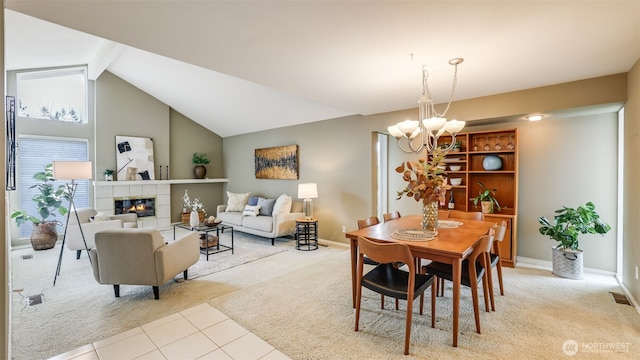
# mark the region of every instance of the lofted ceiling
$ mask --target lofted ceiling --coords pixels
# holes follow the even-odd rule
[[[167,1],[69,0],[5,0],[5,65],[8,70],[86,64],[93,80],[106,70],[146,92],[198,123],[223,137],[358,114],[365,115],[414,108],[421,91],[421,69],[424,64],[429,72],[430,90],[436,103],[445,102],[449,97],[453,67],[447,63],[451,58],[462,57],[454,100],[459,100],[627,72],[640,57],[640,1],[522,1],[202,1],[180,0]]]

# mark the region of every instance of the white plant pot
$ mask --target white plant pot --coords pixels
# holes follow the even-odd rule
[[[557,249],[552,245],[552,263],[553,269],[552,273],[555,275],[571,279],[579,280],[583,279],[583,250],[563,250]]]

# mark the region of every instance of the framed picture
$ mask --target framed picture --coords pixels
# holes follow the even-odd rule
[[[255,175],[257,179],[299,179],[298,168],[298,145],[283,146],[268,148],[255,149]]]
[[[155,180],[154,167],[153,139],[149,138],[126,136],[116,136],[116,153],[117,175],[117,180],[123,180],[127,181],[136,180]]]

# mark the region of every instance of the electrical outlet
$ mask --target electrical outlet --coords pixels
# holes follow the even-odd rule
[[[639,278],[639,271],[638,266],[635,266],[635,279],[638,280]]]
[[[346,233],[347,231],[346,226],[343,225],[341,228],[342,233]],[[637,273],[637,267],[636,269],[636,275]],[[637,279],[637,274],[636,277]]]

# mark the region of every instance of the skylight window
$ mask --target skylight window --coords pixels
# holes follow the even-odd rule
[[[17,73],[17,103],[18,116],[31,118],[80,123],[87,123],[87,91],[88,93],[86,67],[76,67],[70,68]]]

